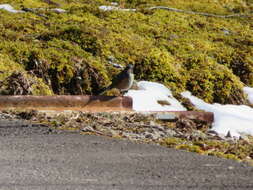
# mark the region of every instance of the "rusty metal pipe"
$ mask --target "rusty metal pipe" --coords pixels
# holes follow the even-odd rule
[[[208,123],[210,123],[214,122],[214,114],[211,112],[192,111],[191,111],[168,111],[163,112],[156,112],[155,114],[157,119],[168,121],[175,121],[179,119],[186,119],[197,120],[204,121]]]
[[[0,110],[11,108],[20,108],[40,110],[69,110],[92,111],[112,111],[116,110],[121,111],[127,111],[132,110],[132,97],[123,97],[103,96],[99,96],[77,95],[58,95],[56,96],[0,96]]]

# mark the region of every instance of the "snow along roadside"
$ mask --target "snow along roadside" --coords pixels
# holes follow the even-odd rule
[[[194,96],[189,92],[184,92],[180,94],[184,97],[189,99],[194,105],[198,109],[214,113],[214,122],[211,129],[222,135],[227,135],[228,131],[232,135],[230,136],[238,138],[242,135],[253,135],[253,110],[251,107],[244,105],[222,105],[217,103],[209,104],[198,98]],[[153,82],[143,81],[139,81],[137,85],[139,89],[137,90],[129,90],[126,96],[132,97],[133,101],[133,109],[136,111],[185,111],[186,109],[182,106],[180,102],[173,97],[171,92],[168,88],[161,84]],[[250,95],[248,93],[248,98],[253,97],[253,88]],[[167,102],[167,104],[159,104],[159,102]]]

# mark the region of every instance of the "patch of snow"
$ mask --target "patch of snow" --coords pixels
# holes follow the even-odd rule
[[[121,65],[116,63],[109,62],[109,65],[110,63],[113,67],[122,69],[125,68]]]
[[[100,11],[101,10],[106,11],[118,10],[119,8],[115,6],[110,6],[102,5],[104,6],[99,6]]]
[[[136,11],[136,9],[126,9],[115,6],[109,6],[103,5],[98,7],[100,8],[98,9],[105,11],[115,11],[113,10],[120,11]]]
[[[212,128],[214,130],[218,133],[224,135],[228,135],[226,134],[230,131],[231,136],[234,137],[238,138],[242,135],[253,135],[253,110],[251,107],[243,105],[222,105],[217,103],[211,104],[209,104],[198,98],[194,96],[189,92],[185,92],[181,93],[182,96],[189,99],[195,106],[197,108],[202,110],[209,111],[214,113],[214,122]]]
[[[49,9],[57,13],[62,13],[66,12],[66,10],[59,8],[55,8],[53,9]]]
[[[7,4],[0,4],[0,9],[3,9],[9,12],[16,13],[20,13],[25,12],[20,10],[15,10],[11,5]]]
[[[173,96],[170,90],[163,85],[158,83],[145,81],[141,81],[137,83],[138,87],[138,90],[130,90],[124,95],[132,97],[133,101],[133,109],[136,111],[186,111],[186,110]],[[162,105],[157,102],[159,101],[165,102],[170,105]]]
[[[106,59],[108,59],[108,63],[112,65],[116,68],[122,68],[120,69],[124,68],[122,65],[118,64],[118,60],[113,56],[110,56]]]
[[[243,90],[245,94],[247,94],[249,102],[252,104],[253,104],[253,88],[248,87],[244,87]]]
[[[11,5],[7,4],[0,4],[0,9],[3,9],[9,12],[16,13],[23,13],[26,11],[19,10],[15,10]],[[53,8],[55,9],[50,9],[50,10],[58,13],[62,13],[66,12],[66,10],[59,8]],[[42,10],[44,8],[37,8],[38,10]]]
[[[118,6],[118,3],[116,2],[111,2],[111,5],[116,6]]]

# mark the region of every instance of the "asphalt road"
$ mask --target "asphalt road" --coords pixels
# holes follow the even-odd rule
[[[234,161],[205,156],[201,156],[196,154],[162,147],[154,145],[142,144],[138,144],[127,141],[95,136],[89,136],[70,133],[60,133],[52,131],[45,127],[33,126],[18,122],[6,122],[0,121],[0,190],[24,189],[29,190],[45,189],[49,190],[86,189],[97,190],[104,189],[108,190],[121,189],[141,189],[145,190],[178,189],[253,189],[253,168]]]

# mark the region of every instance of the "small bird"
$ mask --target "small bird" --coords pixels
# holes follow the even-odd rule
[[[134,66],[132,64],[128,64],[126,68],[113,78],[111,85],[110,85],[107,87],[100,90],[99,95],[101,95],[105,93],[107,91],[111,89],[115,88],[119,89],[121,93],[127,92],[132,86],[134,81],[134,77],[133,70]]]

